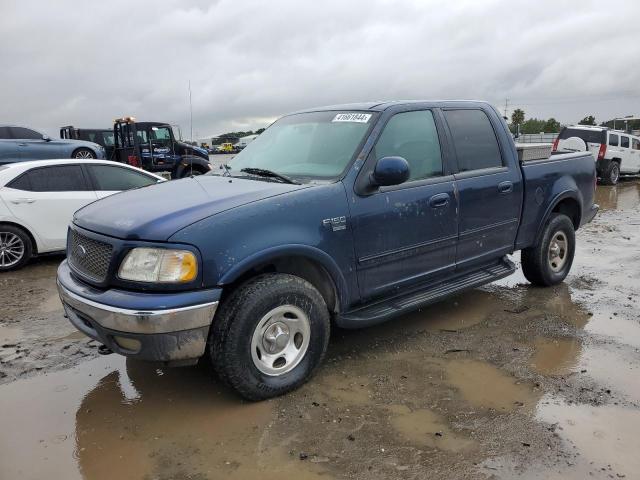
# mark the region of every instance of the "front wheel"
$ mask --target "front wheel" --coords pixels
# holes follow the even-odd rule
[[[522,250],[521,260],[524,275],[532,284],[542,286],[551,286],[562,282],[569,273],[575,255],[575,234],[573,222],[565,214],[553,214],[547,223],[542,234],[540,242],[536,245]]]
[[[88,148],[79,148],[73,152],[72,158],[81,159],[93,159],[97,158],[96,154],[90,149]]]
[[[322,297],[315,287],[302,278],[286,274],[264,274],[248,281],[235,290],[222,304],[215,316],[211,330],[209,344],[213,366],[219,377],[245,398],[251,400],[261,400],[277,396],[298,388],[308,380],[322,360],[328,345],[330,330],[329,312]]]

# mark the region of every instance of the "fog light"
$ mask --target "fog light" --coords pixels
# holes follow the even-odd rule
[[[141,342],[135,339],[116,336],[115,335],[114,339],[118,346],[123,349],[128,350],[134,352],[138,352],[141,347]]]

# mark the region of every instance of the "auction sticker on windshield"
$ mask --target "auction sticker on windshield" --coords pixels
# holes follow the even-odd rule
[[[332,122],[348,122],[367,123],[373,114],[353,113],[339,113],[333,118]]]

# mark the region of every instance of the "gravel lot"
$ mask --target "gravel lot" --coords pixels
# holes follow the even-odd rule
[[[172,369],[127,360],[117,355],[99,356],[96,343],[79,334],[65,319],[55,289],[55,271],[61,256],[37,259],[23,270],[0,275],[0,409],[3,427],[0,431],[0,478],[174,479],[393,478],[403,479],[442,478],[637,478],[640,470],[640,318],[637,299],[640,288],[640,181],[633,179],[614,187],[598,187],[597,198],[602,210],[593,223],[578,232],[578,250],[571,275],[564,284],[548,289],[533,288],[518,274],[378,327],[357,331],[334,330],[327,359],[311,382],[291,395],[260,403],[245,403],[217,383],[206,363],[192,368]],[[228,160],[220,156],[212,156],[215,163]]]

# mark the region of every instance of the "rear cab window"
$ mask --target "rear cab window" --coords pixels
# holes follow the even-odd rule
[[[459,172],[464,172],[492,168],[498,168],[504,166],[504,164],[495,132],[491,123],[485,112],[481,110],[444,110],[444,114],[452,136]]]
[[[616,134],[610,134],[609,137],[608,144],[611,146],[618,146],[619,142],[619,136]]]

